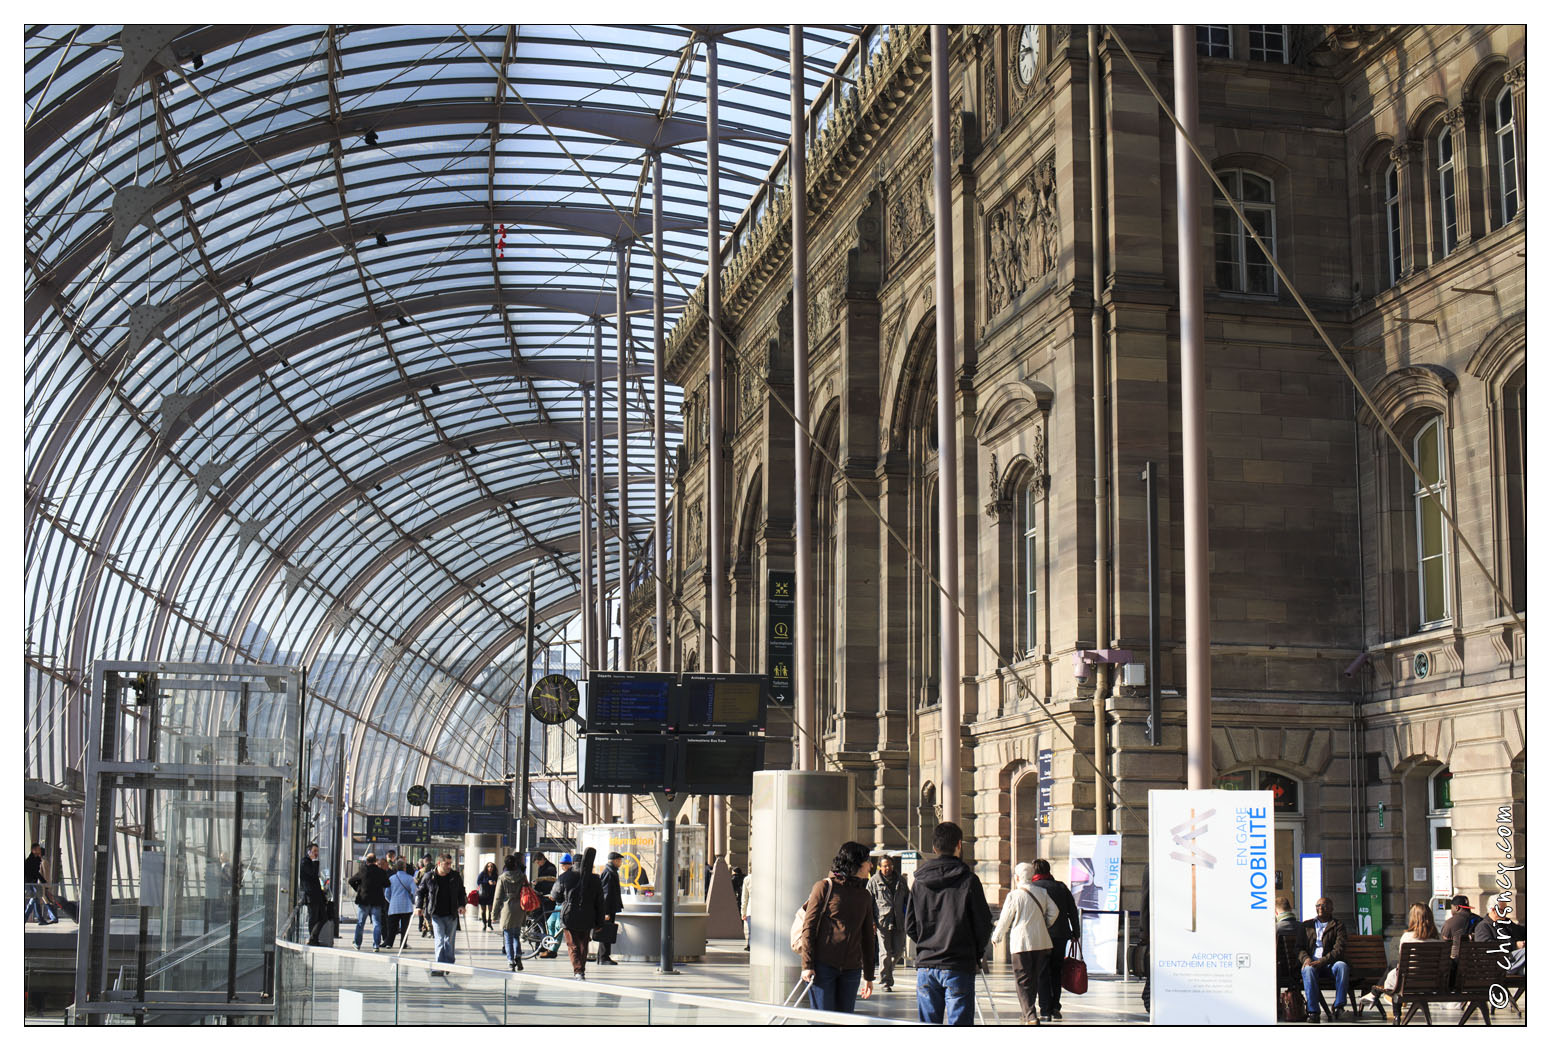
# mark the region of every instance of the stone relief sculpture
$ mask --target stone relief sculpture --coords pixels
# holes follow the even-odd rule
[[[987,221],[988,250],[985,276],[989,317],[995,317],[1038,281],[1054,271],[1059,252],[1059,221],[1057,211],[1056,184],[1053,161],[1046,161],[998,207],[991,212]]]
[[[909,174],[898,177],[890,187],[889,198],[888,254],[891,262],[900,257],[933,227],[931,174],[928,168],[922,167]]]

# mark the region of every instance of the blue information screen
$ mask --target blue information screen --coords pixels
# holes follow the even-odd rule
[[[589,732],[628,731],[638,729],[661,730],[667,728],[672,721],[673,676],[664,676],[594,673],[588,680],[588,693],[585,715]]]
[[[764,676],[750,675],[686,675],[680,689],[684,707],[682,731],[693,733],[711,731],[750,733],[763,728],[766,712],[768,680]]]
[[[502,835],[510,831],[511,819],[506,812],[474,812],[469,815],[468,830],[470,834]]]
[[[465,784],[431,784],[429,788],[429,806],[433,808],[446,809],[467,809],[469,801],[469,786]]]
[[[468,832],[468,814],[459,810],[429,814],[429,834],[432,839],[443,839],[461,837]]]

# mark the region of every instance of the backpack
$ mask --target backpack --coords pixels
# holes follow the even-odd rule
[[[525,912],[530,913],[541,909],[541,900],[531,885],[523,885],[519,895],[519,906]]]
[[[801,955],[803,951],[803,945],[802,941],[805,923],[806,901],[796,911],[790,933],[790,947],[793,952]],[[833,892],[833,882],[826,878],[826,890],[820,906],[820,924],[827,911],[827,904]]]

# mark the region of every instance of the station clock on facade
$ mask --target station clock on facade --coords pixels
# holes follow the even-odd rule
[[[1022,27],[1017,45],[1017,57],[1016,68],[1021,82],[1026,86],[1033,82],[1038,63],[1038,26],[1030,24]]]

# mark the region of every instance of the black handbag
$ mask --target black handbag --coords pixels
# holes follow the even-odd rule
[[[604,944],[611,945],[617,940],[619,929],[617,922],[608,921],[593,929],[589,939]]]

